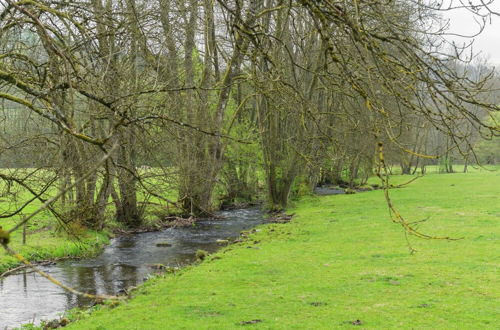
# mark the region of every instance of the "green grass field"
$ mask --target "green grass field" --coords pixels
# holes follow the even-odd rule
[[[398,225],[390,222],[382,191],[374,191],[350,195],[305,198],[295,204],[296,217],[290,224],[271,224],[263,226],[246,242],[230,246],[202,263],[177,273],[149,281],[136,292],[133,299],[113,309],[102,307],[89,317],[70,325],[70,329],[236,329],[243,327],[263,329],[325,329],[348,328],[403,329],[497,329],[500,301],[499,273],[500,201],[500,172],[475,171],[465,174],[430,174],[403,188],[390,190],[397,208],[411,221],[430,218],[418,228],[428,234],[464,238],[457,241],[421,240],[410,237],[410,244],[419,251],[411,256],[403,231]],[[394,177],[394,183],[406,181],[409,177]]]

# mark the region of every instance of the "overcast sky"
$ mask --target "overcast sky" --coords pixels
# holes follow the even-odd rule
[[[473,46],[474,52],[481,52],[483,57],[489,58],[489,62],[497,67],[497,69],[500,68],[500,16],[491,15],[491,21],[488,21],[483,31],[479,36],[475,37],[475,41]],[[470,35],[475,34],[479,30],[477,22],[474,21],[474,15],[467,10],[461,9],[450,11],[444,13],[444,17],[450,20],[451,28],[450,32]],[[500,0],[494,0],[490,8],[500,13]],[[451,37],[450,35],[447,39],[462,43],[463,43],[465,39],[457,37]],[[477,4],[480,0],[476,0],[472,1]],[[455,0],[454,3],[459,4],[459,0]],[[463,1],[468,3],[468,0]]]

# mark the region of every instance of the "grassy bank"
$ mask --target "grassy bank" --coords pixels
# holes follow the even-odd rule
[[[246,242],[231,246],[197,266],[188,268],[180,273],[147,282],[135,295],[133,299],[113,309],[103,308],[85,319],[71,325],[69,329],[235,329],[245,326],[266,329],[316,329],[347,328],[360,325],[364,328],[390,328],[491,329],[496,327],[499,300],[498,271],[498,241],[500,230],[500,172],[482,172],[463,174],[429,175],[404,188],[392,190],[393,198],[400,210],[411,220],[430,219],[419,228],[427,233],[465,238],[457,241],[429,241],[410,239],[411,244],[420,252],[409,255],[405,237],[398,225],[389,222],[381,190],[352,195],[305,198],[296,205],[294,222],[287,224],[272,224],[263,226]]]
[[[22,244],[22,230],[18,230],[12,233],[10,247],[30,261],[35,261],[57,259],[68,257],[83,257],[91,255],[101,250],[102,246],[110,241],[107,234],[103,232],[86,231],[79,233],[78,239],[65,233],[58,233],[54,232],[53,227],[44,222],[30,226],[26,236],[26,244]],[[0,252],[0,274],[19,265],[19,262],[14,257],[10,256],[2,249]],[[14,225],[13,221],[8,221],[4,220],[2,224],[6,229],[10,228]]]
[[[68,257],[83,257],[94,254],[101,250],[102,246],[109,241],[109,235],[104,232],[91,231],[79,226],[69,225],[73,234],[69,234],[63,229],[50,211],[44,210],[39,213],[26,224],[26,244],[23,244],[23,227],[11,233],[9,246],[30,261],[50,260]],[[18,187],[6,188],[6,181],[0,181],[0,187],[3,194],[0,198],[0,213],[4,216],[21,208],[21,212],[9,217],[0,219],[0,225],[5,231],[15,227],[22,219],[36,211],[43,205],[42,201],[35,199],[22,208],[24,203],[33,199],[33,195],[26,190]],[[32,187],[36,187],[37,181],[40,186],[33,190],[37,191],[42,189],[41,183],[49,179],[52,175],[49,171],[29,169],[8,169],[2,168],[0,173],[8,176],[29,177],[26,181],[30,183]],[[0,247],[0,274],[11,268],[18,266],[19,262],[14,257],[7,255],[4,250]],[[39,197],[45,200],[51,197],[57,192],[56,188],[52,187]]]

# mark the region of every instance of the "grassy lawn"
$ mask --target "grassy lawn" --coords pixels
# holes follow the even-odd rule
[[[411,256],[401,227],[390,222],[382,191],[373,191],[360,194],[304,198],[295,205],[296,216],[290,224],[271,224],[262,226],[246,242],[230,246],[199,265],[188,268],[178,273],[149,281],[137,291],[133,299],[113,309],[102,308],[87,318],[72,324],[70,329],[237,329],[243,326],[264,329],[325,329],[354,327],[385,329],[498,329],[498,317],[500,302],[499,272],[500,172],[476,171],[466,174],[431,174],[404,188],[391,190],[393,199],[401,212],[411,221],[430,218],[419,227],[425,233],[463,238],[457,241],[427,241],[410,238],[411,245],[419,251]],[[400,177],[394,183],[403,182],[409,179]]]

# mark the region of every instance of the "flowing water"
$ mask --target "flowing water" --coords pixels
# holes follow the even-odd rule
[[[186,228],[170,228],[162,231],[123,236],[112,240],[110,245],[106,247],[102,254],[95,258],[60,262],[51,266],[39,267],[64,283],[81,291],[96,294],[116,295],[122,293],[124,289],[141,284],[154,270],[152,265],[161,264],[172,267],[182,266],[195,261],[195,252],[199,249],[213,252],[220,247],[216,241],[220,239],[235,238],[239,236],[240,231],[254,227],[264,221],[261,211],[256,208],[220,212],[222,219],[208,219],[197,222],[195,226]],[[87,299],[79,297],[62,289],[29,270],[0,279],[0,329],[11,329],[26,323],[57,318],[63,312],[71,308],[89,306],[92,302]],[[159,247],[157,243],[170,243],[170,247]]]
[[[317,195],[332,195],[345,194],[345,190],[340,188],[336,186],[330,185],[325,185],[323,186],[319,186],[314,188],[314,193]]]

